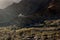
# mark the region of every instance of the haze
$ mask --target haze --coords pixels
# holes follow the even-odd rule
[[[22,0],[0,0],[0,9],[3,9],[13,4],[14,3],[18,3]]]

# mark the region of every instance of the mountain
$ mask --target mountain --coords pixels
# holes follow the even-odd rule
[[[60,18],[58,15],[55,14],[57,14],[56,9],[50,10],[52,9],[48,9],[48,6],[51,1],[52,0],[22,0],[22,1],[16,4],[16,3],[13,4],[4,9],[0,9],[0,17],[1,15],[0,19],[0,23],[4,26],[6,24],[16,24],[16,23],[20,26],[26,26],[29,25],[27,26],[34,25],[35,23],[39,23],[44,21],[45,20],[57,19]],[[20,14],[24,15],[25,16],[27,17],[18,16],[20,17],[17,16],[20,15]]]
[[[0,25],[4,25],[3,26],[9,23],[13,24],[11,23],[14,23],[10,21],[13,21],[14,18],[17,17],[17,13],[15,9],[15,4],[13,4],[8,7],[4,9],[0,9]]]

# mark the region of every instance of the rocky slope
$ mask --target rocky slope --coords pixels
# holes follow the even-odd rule
[[[22,26],[22,25],[25,25],[25,26],[28,25],[29,26],[31,23],[32,25],[36,23],[40,23],[40,22],[43,22],[44,20],[49,19],[50,20],[50,19],[59,19],[60,18],[58,13],[56,13],[56,10],[53,9],[52,11],[50,10],[50,12],[47,11],[47,9],[45,9],[45,7],[44,6],[46,6],[48,2],[48,0],[46,0],[46,2],[42,0],[43,1],[39,0],[37,1],[37,0],[34,0],[33,1],[31,0],[30,2],[29,0],[22,0],[20,3],[16,4],[15,3],[4,9],[0,10],[0,15],[1,17],[0,18],[1,27],[2,25],[7,25],[8,24],[10,25],[10,24],[14,24],[15,23],[16,24],[17,23],[17,24]],[[18,17],[19,14],[21,13],[25,15],[30,15],[30,16],[27,17]],[[44,7],[44,10],[43,11],[41,11],[42,10],[41,7]],[[47,6],[47,8],[49,7]],[[40,4],[40,3],[42,3]],[[42,4],[44,4],[42,5]],[[59,6],[57,5],[57,6]],[[31,15],[31,14],[33,14]],[[36,3],[36,4],[35,3]],[[34,4],[35,4],[35,5]],[[46,11],[45,10],[46,10]],[[41,12],[40,11],[41,11]],[[28,14],[29,13],[29,14]]]

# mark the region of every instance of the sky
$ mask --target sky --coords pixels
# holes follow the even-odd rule
[[[14,3],[18,3],[22,0],[0,0],[0,9],[4,9],[9,6],[13,4]]]

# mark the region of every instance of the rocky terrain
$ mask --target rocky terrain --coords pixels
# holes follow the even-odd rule
[[[46,25],[42,25],[39,27],[35,26],[37,27],[25,28],[27,27],[24,28],[18,27],[14,25],[12,26],[13,25],[5,27],[0,27],[0,40],[60,40],[60,24],[59,26],[60,22],[59,24],[60,20],[53,20],[49,21],[51,20],[46,20],[44,24]],[[42,26],[44,27],[41,27]]]
[[[0,40],[60,40],[60,27],[58,28],[59,27],[54,28],[56,27],[49,27],[47,28],[25,28],[14,30],[9,29],[11,28],[0,28]]]

